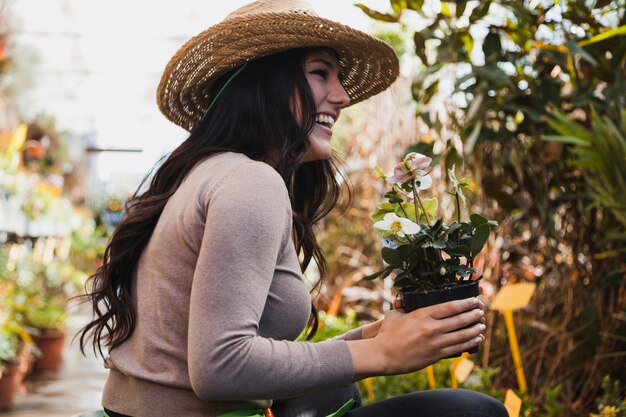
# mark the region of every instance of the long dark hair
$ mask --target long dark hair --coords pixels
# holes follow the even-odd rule
[[[309,148],[308,134],[312,130],[316,112],[315,102],[303,69],[307,49],[294,49],[250,62],[227,86],[210,111],[182,144],[171,153],[158,168],[149,182],[147,190],[140,192],[142,185],[126,205],[124,218],[115,230],[105,251],[103,263],[90,278],[91,290],[85,296],[94,309],[94,319],[79,332],[81,352],[91,340],[93,350],[103,356],[102,347],[111,349],[121,344],[131,336],[135,326],[136,314],[131,298],[133,275],[140,256],[147,244],[168,199],[173,195],[189,172],[199,161],[217,152],[230,151],[242,153],[255,160],[270,162],[285,181],[291,200],[293,215],[293,236],[296,249],[301,255],[301,267],[303,272],[313,259],[317,263],[321,277],[326,272],[326,265],[323,254],[313,232],[313,225],[328,214],[340,197],[334,162],[329,160],[302,163]],[[317,316],[312,306],[312,316],[310,338],[317,328]],[[226,74],[215,85],[213,92],[218,91],[231,74]],[[298,98],[298,119],[293,113],[294,98]]]

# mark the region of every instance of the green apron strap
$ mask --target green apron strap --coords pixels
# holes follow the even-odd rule
[[[217,417],[264,417],[264,410],[259,407],[250,407],[250,408],[235,410],[228,412],[224,414],[221,414]]]
[[[325,417],[339,417],[343,416],[353,407],[354,403],[354,399],[350,399],[336,411],[333,413]]]

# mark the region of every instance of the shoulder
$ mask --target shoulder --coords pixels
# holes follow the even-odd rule
[[[242,154],[227,152],[214,155],[199,163],[190,174],[189,180],[197,185],[199,203],[206,215],[211,211],[215,213],[219,211],[220,215],[239,216],[253,216],[258,218],[260,212],[270,215],[282,217],[282,213],[291,218],[291,205],[287,188],[285,183],[280,175],[273,167],[266,163],[253,160]]]
[[[253,160],[243,154],[231,152],[224,152],[210,157],[200,162],[194,169],[191,176],[205,184],[207,194],[206,198],[212,198],[216,192],[229,190],[233,192],[248,190],[257,191],[253,194],[258,194],[262,191],[268,192],[272,195],[287,195],[287,189],[284,181],[278,172],[268,164],[260,161]]]

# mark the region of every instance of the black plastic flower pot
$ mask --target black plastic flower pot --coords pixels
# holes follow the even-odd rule
[[[479,295],[479,287],[477,279],[476,281],[463,282],[458,285],[425,292],[416,291],[400,293],[405,311],[410,312],[415,310],[421,308],[449,301],[475,297]],[[478,352],[478,347],[466,351],[471,354]],[[459,353],[448,357],[450,358],[459,357],[463,352]],[[467,327],[475,326],[475,322]]]

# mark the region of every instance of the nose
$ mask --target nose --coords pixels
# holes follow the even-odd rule
[[[344,87],[339,79],[336,79],[331,88],[329,96],[329,101],[334,104],[341,108],[347,107],[350,103],[350,98]]]

